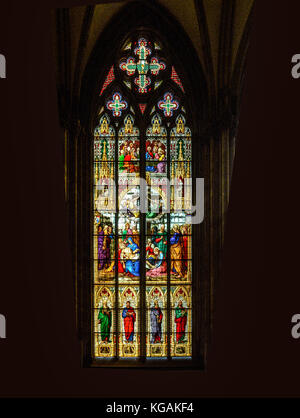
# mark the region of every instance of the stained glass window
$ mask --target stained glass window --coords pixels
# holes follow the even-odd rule
[[[192,358],[192,226],[190,222],[192,189],[192,132],[188,125],[188,108],[182,81],[174,67],[164,55],[164,45],[151,35],[144,35],[129,38],[121,47],[115,63],[111,63],[100,87],[99,114],[94,131],[93,177],[94,181],[93,220],[93,266],[94,274],[92,286],[93,314],[93,334],[92,355],[93,359],[130,359],[134,361],[142,357],[149,359]]]

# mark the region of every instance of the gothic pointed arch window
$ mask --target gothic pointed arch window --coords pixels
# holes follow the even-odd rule
[[[150,31],[140,31],[133,33],[126,38],[110,64],[99,88],[93,144],[93,210],[92,223],[93,235],[91,299],[92,303],[92,333],[91,356],[94,361],[128,361],[133,363],[141,359],[150,361],[157,360],[192,359],[193,353],[192,305],[193,285],[191,205],[193,192],[192,183],[193,164],[192,157],[192,139],[190,103],[186,95],[184,83],[165,45],[158,36]]]
[[[76,328],[80,342],[81,364],[85,367],[158,367],[205,368],[216,306],[215,297],[222,270],[222,253],[225,231],[225,216],[228,203],[245,66],[252,17],[251,0],[243,13],[241,5],[224,1],[215,30],[210,32],[215,15],[200,2],[174,2],[134,0],[119,2],[108,0],[95,5],[57,10],[55,14],[56,28],[57,94],[64,149],[65,200],[70,229],[70,247],[73,265]],[[200,195],[198,191],[198,180],[202,181]]]

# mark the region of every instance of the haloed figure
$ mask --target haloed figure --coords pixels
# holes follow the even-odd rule
[[[105,270],[111,268],[112,270],[111,261],[111,242],[113,238],[112,231],[112,227],[109,225],[105,225],[104,227],[100,224],[98,227],[98,270]]]
[[[161,342],[162,331],[161,333],[163,315],[159,306],[158,301],[154,301],[154,305],[151,309],[150,313],[151,325],[151,341],[152,345],[154,343]]]
[[[173,228],[173,234],[170,239],[170,243],[171,265],[171,274],[175,275],[178,278],[183,278],[185,274],[185,262],[183,259],[183,254],[184,250],[183,245],[183,238],[179,228],[177,224]]]
[[[131,307],[130,302],[131,301],[126,301],[126,306],[123,310],[122,315],[124,322],[125,338],[127,342],[133,342],[134,332],[134,327],[136,319],[136,314],[133,307]]]
[[[110,330],[112,321],[111,314],[111,310],[108,306],[106,301],[104,301],[102,306],[99,311],[98,318],[98,323],[100,324],[101,328],[101,340],[105,342],[109,342],[110,336]]]
[[[185,331],[187,320],[187,311],[183,306],[181,299],[178,303],[178,305],[175,309],[175,313],[176,333],[176,342],[179,343],[183,342],[185,337]]]

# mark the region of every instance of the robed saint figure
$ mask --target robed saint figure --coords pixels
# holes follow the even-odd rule
[[[134,326],[136,319],[136,314],[133,307],[130,306],[130,301],[126,301],[126,307],[123,309],[122,316],[124,322],[125,338],[127,342],[131,342],[133,341],[134,333]]]
[[[111,309],[107,306],[107,302],[105,301],[104,301],[102,306],[99,311],[98,318],[98,323],[100,324],[101,334],[101,341],[105,342],[109,342],[110,336],[110,332],[112,320],[111,315]]]
[[[183,307],[181,299],[178,303],[178,305],[175,309],[175,313],[176,333],[176,342],[179,343],[183,342],[185,337],[185,331],[187,320],[187,310]]]
[[[161,342],[161,337],[162,333],[161,331],[163,315],[158,303],[158,301],[155,301],[153,306],[150,311],[151,331],[151,344]]]
[[[185,262],[183,259],[184,252],[183,243],[183,238],[178,226],[176,224],[173,228],[174,233],[173,234],[170,239],[170,244],[171,266],[171,274],[173,274],[177,277],[179,278],[183,278],[185,274]]]

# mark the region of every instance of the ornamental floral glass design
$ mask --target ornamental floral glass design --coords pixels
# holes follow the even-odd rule
[[[151,75],[156,76],[162,71],[166,69],[166,64],[157,57],[155,56],[151,56],[152,54],[151,42],[150,42],[143,38],[139,38],[137,42],[134,43],[135,47],[134,46],[133,52],[135,57],[129,56],[126,60],[122,60],[119,65],[120,69],[125,72],[129,76],[135,76],[134,81],[139,93],[143,94],[149,92],[149,87],[151,83]],[[131,49],[131,44],[127,49]]]
[[[192,173],[192,133],[188,125],[189,121],[186,101],[182,82],[174,68],[164,58],[164,46],[152,36],[148,37],[144,35],[128,39],[121,48],[115,64],[111,63],[110,68],[103,81],[99,98],[99,116],[94,130],[93,177],[93,242],[92,327],[93,333],[92,356],[96,359],[127,359],[135,361],[142,355],[148,359],[191,358],[192,354],[192,227],[189,221],[190,213],[189,199],[192,195],[191,179]],[[141,210],[141,191],[142,183],[145,188],[146,212]]]
[[[179,102],[174,99],[172,93],[166,92],[162,101],[161,99],[158,103],[158,108],[164,112],[164,116],[168,117],[172,117],[173,116],[173,112],[179,108]]]
[[[108,101],[106,106],[107,106],[108,109],[112,111],[113,116],[118,117],[119,117],[122,115],[122,111],[126,109],[127,109],[128,105],[126,101],[124,100],[122,100],[122,95],[119,93],[117,92],[113,94],[112,100]]]

